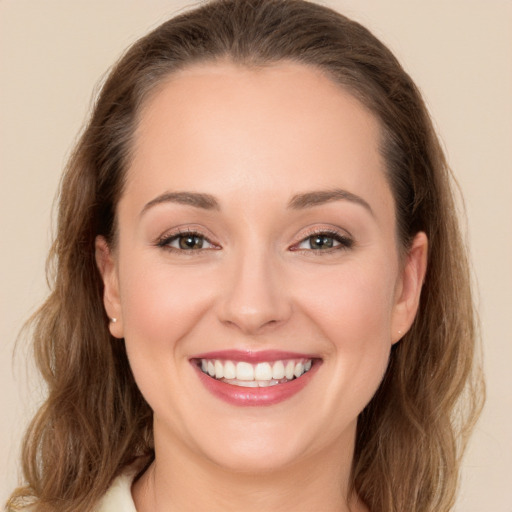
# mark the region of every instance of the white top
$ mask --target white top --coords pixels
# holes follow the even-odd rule
[[[133,472],[127,472],[129,473],[124,473],[115,479],[105,495],[103,497],[98,504],[94,512],[136,512],[136,510],[131,493],[131,488],[134,476],[135,476]]]
[[[131,487],[136,473],[132,471],[129,471],[116,478],[103,497],[95,507],[94,512],[137,512],[131,494]],[[35,505],[30,505],[22,509],[23,512],[35,512]]]

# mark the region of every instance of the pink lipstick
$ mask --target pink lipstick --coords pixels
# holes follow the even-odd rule
[[[321,359],[314,355],[279,351],[242,351],[231,350],[205,353],[195,356],[190,360],[193,365],[202,384],[215,396],[231,404],[241,406],[256,406],[273,405],[292,397],[303,389],[311,380],[321,364]]]

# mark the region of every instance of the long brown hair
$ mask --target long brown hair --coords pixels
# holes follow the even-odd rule
[[[122,340],[111,337],[102,302],[102,281],[94,262],[94,237],[104,235],[110,244],[115,242],[117,204],[122,193],[138,114],[149,93],[170,74],[193,63],[226,59],[242,66],[260,66],[286,60],[316,67],[359,99],[379,120],[383,134],[381,147],[397,209],[397,228],[403,252],[417,232],[424,231],[429,239],[428,268],[418,314],[410,331],[392,350],[388,370],[378,392],[359,417],[351,486],[373,512],[445,512],[453,506],[461,455],[470,429],[482,405],[483,387],[475,350],[477,335],[467,259],[454,204],[451,176],[420,93],[390,51],[364,27],[327,8],[300,0],[223,0],[211,2],[168,21],[133,45],[115,66],[102,89],[89,122],[71,158],[61,184],[57,234],[49,256],[52,293],[31,321],[36,361],[47,385],[48,397],[30,425],[24,441],[22,459],[26,485],[14,492],[7,506],[15,511],[26,499],[35,501],[37,511],[89,512],[115,477],[136,459],[149,463],[154,455],[152,443],[152,412],[134,382]]]

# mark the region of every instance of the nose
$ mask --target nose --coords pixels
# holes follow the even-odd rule
[[[292,310],[291,301],[286,292],[287,288],[283,274],[276,263],[269,254],[264,254],[262,250],[257,254],[253,253],[233,259],[229,263],[222,286],[223,291],[218,310],[219,321],[228,326],[234,328],[247,335],[255,335],[264,333],[285,323],[290,317]]]

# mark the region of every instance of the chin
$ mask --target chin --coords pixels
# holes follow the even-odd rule
[[[305,457],[311,451],[314,440],[295,431],[288,427],[272,425],[267,423],[253,423],[250,428],[236,427],[223,429],[218,436],[205,438],[202,448],[203,453],[218,466],[235,473],[270,473],[277,472],[293,465]]]
[[[276,447],[270,450],[266,449],[262,450],[255,446],[254,449],[246,449],[228,450],[221,455],[212,460],[220,467],[229,472],[251,475],[260,474],[273,474],[287,469],[292,466],[300,460],[296,453],[285,453],[285,451]]]

